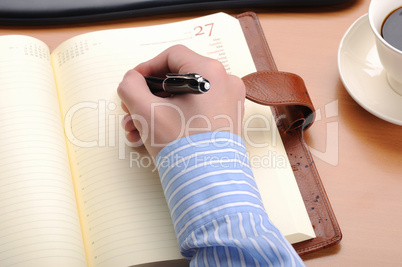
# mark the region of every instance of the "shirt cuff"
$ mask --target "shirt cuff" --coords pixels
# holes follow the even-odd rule
[[[266,215],[250,166],[246,149],[243,140],[237,135],[227,132],[209,132],[185,137],[170,144],[160,151],[156,158],[156,163],[164,192],[171,214],[178,240],[180,245],[196,229],[216,219],[227,215],[242,212],[249,212]]]

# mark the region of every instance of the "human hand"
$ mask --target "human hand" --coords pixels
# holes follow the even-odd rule
[[[198,133],[216,131],[226,131],[241,135],[241,125],[244,112],[245,87],[241,79],[235,76],[227,74],[225,69],[220,62],[200,55],[181,45],[176,45],[164,51],[154,58],[139,65],[126,73],[117,90],[122,102],[122,107],[128,114],[123,121],[123,126],[128,133],[127,138],[130,142],[138,144],[142,141],[150,154],[154,158],[164,146],[180,138]],[[199,95],[190,94],[174,95],[164,98],[153,95],[150,91],[144,78],[145,76],[164,77],[167,73],[198,73],[210,81],[211,88],[207,93]]]

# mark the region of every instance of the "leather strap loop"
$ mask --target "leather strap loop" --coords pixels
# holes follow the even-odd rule
[[[300,256],[339,243],[342,238],[342,233],[316,168],[314,160],[304,139],[302,130],[308,128],[314,120],[314,109],[303,82],[301,78],[291,73],[278,72],[275,62],[256,14],[251,12],[246,12],[237,16],[242,27],[256,67],[258,71],[243,78],[247,88],[247,97],[251,100],[264,105],[272,105],[271,109],[278,126],[279,133],[284,145],[304,202],[316,235],[313,239],[297,243],[292,245]]]
[[[278,122],[284,127],[285,132],[291,131],[300,127],[304,130],[310,126],[314,120],[315,115],[313,106],[302,78],[295,74],[286,72],[270,71],[257,71],[242,78],[246,88],[246,97],[250,100],[263,105],[275,106],[276,108]]]

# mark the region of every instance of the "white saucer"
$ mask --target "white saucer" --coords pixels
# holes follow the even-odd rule
[[[375,116],[395,124],[402,125],[402,96],[396,93],[389,85],[383,68],[378,57],[373,34],[370,28],[367,14],[358,19],[348,30],[345,34],[340,44],[338,52],[338,66],[341,79],[345,87],[354,100],[360,105]]]

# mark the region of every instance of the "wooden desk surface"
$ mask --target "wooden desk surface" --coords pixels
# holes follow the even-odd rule
[[[402,266],[402,127],[384,121],[370,114],[361,107],[349,96],[340,79],[337,67],[337,50],[342,37],[351,24],[368,10],[369,0],[357,0],[344,6],[308,9],[253,9],[258,15],[279,69],[299,74],[304,79],[313,102],[321,118],[306,132],[306,138],[311,148],[327,154],[321,155],[314,151],[315,161],[343,233],[343,239],[339,245],[303,257],[308,266]],[[38,27],[1,27],[0,34],[27,34],[43,40],[53,49],[64,40],[81,33],[102,29],[152,25],[187,19],[212,12],[204,11],[170,16],[166,15],[84,25],[57,26],[46,29]],[[231,14],[236,14],[247,10],[227,10]],[[331,116],[326,114],[325,107],[335,115]]]

